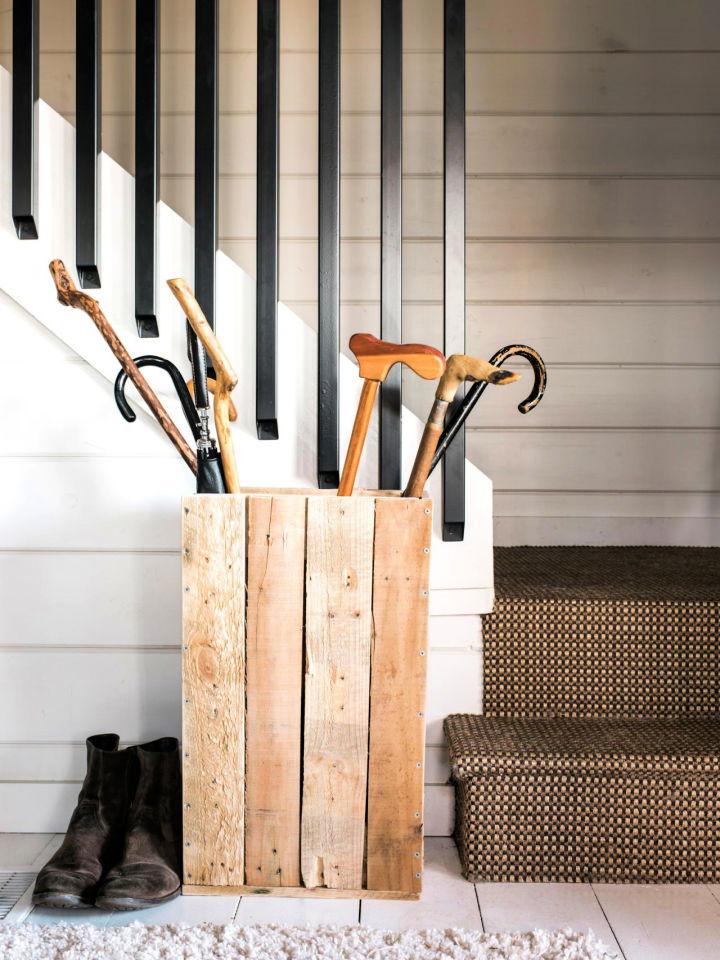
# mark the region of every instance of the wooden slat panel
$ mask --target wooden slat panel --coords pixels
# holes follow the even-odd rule
[[[372,557],[374,522],[374,500],[367,498],[310,497],[308,501],[307,534],[305,720],[301,863],[303,883],[309,887],[327,886],[336,889],[362,888],[367,774],[370,651],[372,632]]]
[[[402,499],[398,501],[378,500],[376,504],[373,588],[373,613],[374,631],[371,686],[370,751],[368,775],[367,888],[421,891],[426,669],[428,638],[428,584],[432,517],[429,502],[415,499]]]
[[[717,452],[718,432],[714,430],[663,430],[629,429],[592,431],[585,429],[533,430],[529,422],[530,413],[519,429],[513,431],[473,429],[468,431],[468,458],[490,476],[496,490],[637,491],[656,490],[682,492],[717,490]]]
[[[44,647],[0,647],[0,730],[4,741],[83,741],[88,734],[100,730],[116,730],[130,742],[142,742],[162,735],[175,736],[180,732],[179,688],[180,676],[178,652],[170,648],[157,650],[109,649],[88,646],[80,648]],[[52,637],[52,622],[49,618],[45,640]],[[35,774],[45,780],[43,768],[38,766]],[[0,767],[0,778],[6,776],[4,768]],[[84,602],[92,602],[90,592]],[[5,634],[3,624],[3,640],[10,640]]]
[[[248,497],[248,525],[246,711],[245,875],[247,883],[274,886],[296,886],[300,884],[299,858],[300,840],[301,721],[305,539],[305,498],[298,496]]]
[[[498,0],[470,4],[468,12],[468,48],[481,49],[571,51],[580,49],[614,53],[631,50],[717,49],[720,45],[720,10],[715,0],[694,0],[679,5],[677,0],[652,0],[628,4],[627,0],[605,0],[599,5],[571,0]],[[440,50],[440,6],[436,0],[412,0],[412,17],[408,17],[405,47],[409,50]],[[293,0],[284,13],[284,48],[314,50],[317,46],[317,3],[312,0]],[[378,3],[348,3],[348,29],[343,32],[343,50],[365,50],[378,48],[380,10]],[[255,26],[255,5],[229,2],[221,5],[220,34],[222,52],[250,48]],[[162,31],[167,50],[192,50],[193,0],[175,0],[162,8]],[[67,2],[41,3],[41,31],[45,49],[72,50],[72,20],[66,16]],[[132,50],[132,19],[127,10],[128,0],[103,0],[110,49]],[[11,17],[11,9],[0,12],[0,49],[8,47]]]
[[[184,880],[189,883],[224,885],[243,882],[244,757],[245,587],[245,497],[203,495],[183,499],[183,784]]]
[[[703,240],[720,237],[720,179],[636,179],[575,177],[568,179],[558,177],[469,179],[467,185],[467,234],[470,239],[505,238],[509,239],[542,238]],[[380,181],[378,177],[343,177],[341,185],[341,211],[342,239],[380,239]],[[442,237],[442,179],[406,175],[403,182],[403,235],[407,240]],[[282,198],[279,229],[281,240],[317,238],[317,182],[305,176],[283,175],[280,187]],[[225,240],[239,239],[250,240],[255,236],[255,187],[250,177],[221,180],[220,236]],[[161,181],[162,198],[188,220],[192,220],[192,176],[170,177]]]
[[[716,269],[718,244],[711,242],[572,242],[517,242],[467,242],[467,301],[632,301],[703,301],[720,299],[720,275]],[[442,300],[442,244],[434,241],[404,243],[404,294],[406,302]],[[341,288],[346,301],[379,300],[379,241],[342,241]],[[285,240],[280,243],[280,297],[282,301],[316,300],[317,246],[314,242]],[[250,269],[255,249],[251,241],[222,241],[222,250],[246,269]]]
[[[631,364],[720,363],[720,338],[718,334],[718,306],[711,304],[627,304],[552,304],[484,305],[476,304],[468,306],[468,350],[471,355],[489,356],[496,347],[506,343],[528,343],[537,348],[548,365],[556,363],[627,363]],[[442,322],[441,306],[418,304],[405,308],[407,341],[433,343],[440,331]],[[378,314],[377,305],[360,306],[344,305],[342,313],[343,330],[375,330]]]
[[[720,110],[720,86],[709,81],[717,71],[720,54],[675,52],[652,55],[630,52],[615,57],[604,53],[469,53],[467,57],[467,108],[469,113],[546,113],[550,114],[683,113],[694,115]],[[406,53],[404,57],[405,113],[442,112],[442,53]],[[284,53],[280,86],[281,111],[313,113],[317,110],[317,52]],[[375,110],[380,101],[380,53],[352,52],[343,54],[343,111]],[[256,60],[254,52],[228,53],[220,63],[220,112],[255,112]],[[169,113],[186,112],[193,101],[193,56],[192,52],[162,54],[163,110]],[[103,62],[104,112],[133,112],[131,77],[134,53],[104,53]],[[65,82],[74,65],[73,53],[46,53],[39,85],[41,97],[62,114],[74,113],[73,85]]]
[[[714,116],[487,116],[469,115],[466,136],[468,175],[578,175],[691,176],[716,174],[720,143],[720,118]],[[404,115],[404,176],[442,175],[442,117],[436,114]],[[378,114],[342,116],[341,167],[344,175],[378,175],[380,168],[380,119]],[[316,115],[282,115],[280,122],[280,174],[312,176],[317,173],[317,119]],[[254,176],[256,159],[255,117],[226,113],[220,117],[220,176]],[[164,115],[161,122],[161,173],[192,177],[192,154],[186,148],[192,137],[192,117],[185,115]],[[112,114],[103,118],[103,148],[129,172],[133,172],[132,116]]]
[[[671,364],[659,366],[548,366],[548,389],[541,403],[526,418],[518,413],[518,406],[529,393],[533,380],[532,370],[527,363],[520,361],[505,365],[521,374],[521,379],[500,389],[488,389],[468,418],[468,427],[570,428],[679,428],[690,427],[713,428],[717,426],[720,407],[720,378],[717,367],[684,367]],[[405,396],[411,408],[420,411],[431,406],[425,399],[428,393],[416,389],[413,381],[408,379]]]
[[[135,553],[41,553],[0,553],[0,570],[2,621],[0,643],[20,646],[44,644],[93,647],[97,645],[129,647],[169,645],[174,651],[179,647],[180,613],[176,599],[180,581],[180,554]],[[42,603],[37,602],[37,584],[42,584]]]

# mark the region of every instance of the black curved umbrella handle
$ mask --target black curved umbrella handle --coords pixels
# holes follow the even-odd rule
[[[199,440],[201,428],[198,413],[182,374],[175,364],[163,357],[152,355],[145,355],[134,359],[136,367],[154,366],[164,370],[169,374],[175,388],[185,416],[195,440]],[[129,422],[136,421],[136,416],[125,395],[125,391],[128,378],[126,372],[121,369],[116,378],[114,388],[115,401],[121,414]]]
[[[519,413],[526,414],[540,403],[546,389],[547,381],[547,372],[545,363],[540,355],[534,348],[520,344],[513,344],[500,349],[488,361],[495,366],[501,366],[511,357],[520,356],[528,360],[534,371],[534,382],[530,393],[518,406]],[[452,418],[446,425],[442,433],[433,458],[428,475],[434,470],[459,430],[464,424],[473,408],[488,385],[487,382],[481,381],[473,384],[466,394]]]

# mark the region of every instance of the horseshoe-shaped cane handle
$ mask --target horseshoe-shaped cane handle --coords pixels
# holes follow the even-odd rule
[[[502,366],[510,357],[520,356],[528,360],[534,371],[534,382],[530,393],[518,406],[519,413],[525,414],[531,411],[541,401],[547,386],[547,372],[545,363],[539,353],[532,347],[520,344],[513,344],[502,348],[493,355],[489,362],[495,366]],[[429,475],[435,468],[486,388],[488,382],[481,381],[473,384],[466,394],[453,417],[443,430],[430,466]]]
[[[165,358],[154,355],[145,355],[134,359],[136,367],[155,366],[166,371],[169,375],[175,388],[184,413],[195,440],[199,440],[200,432],[200,421],[191,395],[182,374],[175,364]],[[121,369],[116,378],[114,388],[114,394],[116,403],[120,412],[126,421],[133,423],[136,419],[136,415],[129,403],[125,394],[128,377],[127,373]]]

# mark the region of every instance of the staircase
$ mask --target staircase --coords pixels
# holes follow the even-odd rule
[[[456,797],[456,838],[467,879],[499,881],[718,882],[720,871],[720,548],[588,547],[521,547],[496,549],[496,606],[483,621],[484,681],[483,716],[456,714],[445,721]]]
[[[59,256],[71,268],[75,258],[74,128],[44,102],[39,101],[38,132],[39,240],[17,240],[10,209],[11,104],[12,76],[0,67],[0,291],[67,346],[108,382],[107,405],[102,417],[112,435],[123,433],[125,450],[135,449],[138,455],[120,477],[104,474],[104,510],[117,512],[117,527],[123,527],[123,511],[128,511],[128,490],[148,490],[155,510],[166,516],[176,511],[179,496],[193,491],[192,476],[176,458],[164,435],[148,414],[143,425],[121,423],[109,388],[119,370],[114,357],[87,317],[59,305],[48,269],[49,260]],[[233,396],[239,412],[233,435],[243,484],[258,487],[315,487],[316,392],[317,340],[315,332],[285,306],[279,304],[279,418],[283,426],[278,441],[258,441],[255,420],[255,281],[230,258],[217,252],[217,331],[241,379]],[[150,341],[138,338],[134,316],[134,179],[105,153],[101,158],[101,289],[93,292],[132,356],[153,352],[168,358],[188,372],[184,319],[164,280],[177,276],[193,279],[193,229],[163,202],[158,205],[157,312],[160,336]],[[487,612],[492,606],[492,493],[490,480],[467,461],[466,496],[468,507],[464,542],[444,544],[436,512],[431,579],[431,613],[468,614]],[[346,450],[361,385],[354,362],[340,355],[340,450]],[[8,390],[16,406],[3,412],[24,432],[35,428],[24,416],[22,402],[23,371],[33,360],[25,354],[20,365],[6,355],[4,376],[17,378],[17,391]],[[422,422],[405,407],[403,411],[404,477],[409,474]],[[377,487],[377,423],[373,423],[357,485]],[[26,523],[47,513],[23,499],[23,484],[17,489],[21,499],[3,506],[11,530],[21,515]],[[162,377],[152,384],[178,424],[184,423],[176,397]],[[162,490],[148,472],[145,457],[161,461]],[[92,503],[86,497],[65,520],[71,527]],[[68,412],[51,405],[44,416],[56,417],[66,431]],[[179,550],[179,525],[169,541],[163,536],[163,546]],[[4,319],[5,334],[11,339],[13,327],[8,305]],[[431,495],[438,496],[441,470],[429,482]],[[60,399],[65,385],[57,382],[52,393]],[[96,452],[104,450],[102,432],[98,430]],[[137,523],[137,502],[131,514],[125,523]],[[76,531],[67,528],[67,542],[72,542]]]

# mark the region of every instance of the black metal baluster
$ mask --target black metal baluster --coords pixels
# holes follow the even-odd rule
[[[12,216],[17,235],[21,239],[38,239],[36,147],[37,131],[37,104],[39,93],[39,9],[38,0],[14,0],[13,9],[12,163]]]
[[[446,354],[465,353],[465,0],[445,0],[444,9],[444,350]],[[443,541],[463,541],[465,518],[465,438],[463,427],[443,459]],[[453,415],[455,404],[450,407],[448,417]]]
[[[382,0],[381,43],[381,156],[382,185],[381,200],[381,307],[380,328],[381,338],[393,342],[402,342],[402,22],[402,0]],[[379,425],[379,485],[381,489],[397,489],[401,487],[401,455],[402,365],[398,364],[391,371],[380,390]]]
[[[76,264],[80,285],[84,288],[99,288],[101,284],[98,265],[99,261],[99,190],[100,176],[99,159],[102,148],[101,131],[101,0],[76,0]]]
[[[158,337],[155,282],[157,259],[157,206],[159,190],[159,108],[160,0],[136,0],[136,80],[135,103],[136,108],[135,147],[135,314],[139,337]]]
[[[339,276],[340,254],[339,242],[340,158],[340,0],[319,0],[319,160],[318,183],[318,274],[318,486],[329,490],[339,486],[338,379],[339,347]]]
[[[194,294],[211,327],[215,328],[216,298],[216,271],[218,186],[218,0],[195,0],[195,117],[194,244]],[[189,354],[202,349],[188,324]],[[211,361],[205,357],[208,375],[214,376]],[[193,366],[197,370],[197,358]]]
[[[278,290],[278,158],[279,124],[278,98],[279,92],[279,0],[258,0],[257,71],[257,217],[256,244],[257,254],[256,277],[256,423],[258,439],[278,439],[277,404],[277,312]]]

